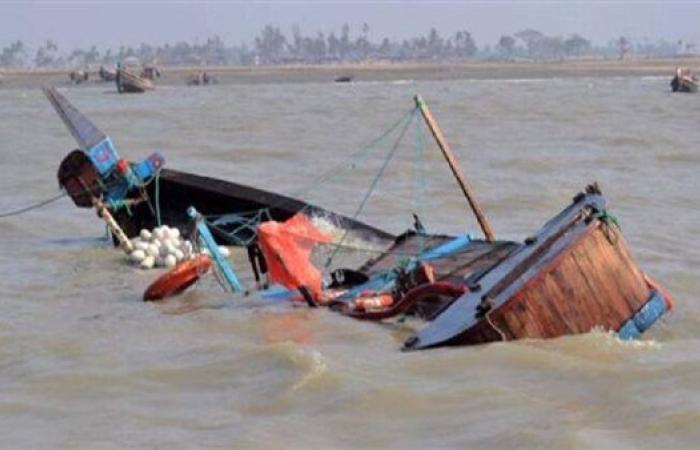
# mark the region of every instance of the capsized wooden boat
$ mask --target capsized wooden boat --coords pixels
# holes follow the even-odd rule
[[[449,345],[467,345],[526,338],[547,338],[588,332],[595,328],[617,331],[623,338],[637,337],[671,306],[671,300],[638,267],[632,258],[620,231],[607,214],[605,201],[596,186],[590,186],[585,193],[578,194],[571,205],[543,226],[538,233],[513,249],[506,257],[486,270],[468,273],[461,279],[469,290],[445,306],[425,328],[405,342],[404,348],[410,350]]]
[[[115,81],[116,81],[117,89],[119,93],[142,93],[146,91],[155,89],[155,85],[150,79],[144,78],[126,69],[121,68],[117,70]]]
[[[127,210],[122,208],[113,215],[129,237],[136,236],[142,228],[151,229],[157,225],[157,211],[154,215],[156,197],[159,199],[160,221],[179,228],[187,236],[191,230],[191,221],[186,213],[189,206],[193,206],[207,218],[213,233],[219,243],[229,245],[244,245],[255,237],[255,229],[258,224],[270,220],[286,220],[302,210],[312,217],[325,220],[336,227],[353,231],[357,236],[370,241],[381,242],[392,239],[394,235],[361,222],[294,198],[234,182],[163,168],[157,180],[145,187],[145,197],[141,191],[133,191],[126,199],[140,200],[144,197],[151,201],[142,201]]]
[[[607,211],[607,205],[596,183],[574,197],[572,204],[549,221],[535,234],[521,242],[498,241],[461,174],[441,132],[425,104],[417,97],[416,102],[471,204],[486,237],[483,241],[465,236],[450,237],[423,233],[418,221],[415,231],[400,235],[392,245],[357,268],[338,268],[330,274],[330,280],[322,284],[319,271],[309,259],[309,241],[315,240],[318,247],[337,244],[322,236],[306,221],[298,215],[290,221],[292,229],[285,231],[286,223],[272,226],[270,222],[259,225],[258,242],[264,260],[268,261],[270,281],[284,286],[292,292],[298,290],[309,305],[326,305],[356,319],[380,321],[406,315],[418,317],[426,322],[425,327],[404,342],[405,351],[452,345],[470,345],[527,338],[541,339],[588,332],[596,328],[615,331],[623,339],[637,338],[672,306],[672,299],[652,279],[641,271],[631,256],[616,220]]]
[[[671,88],[672,92],[693,93],[698,92],[698,78],[692,74],[688,68],[677,68],[674,76],[670,83]]]
[[[358,221],[296,199],[249,186],[175,170],[163,168],[164,158],[156,153],[137,163],[130,163],[119,158],[111,140],[54,88],[44,88],[45,94],[75,139],[80,148],[69,153],[60,164],[57,175],[60,186],[67,190],[77,207],[93,208],[96,199],[105,203],[118,224],[128,237],[134,237],[144,228],[150,229],[161,223],[178,227],[185,236],[193,230],[186,212],[189,206],[194,206],[207,218],[218,242],[229,245],[243,245],[254,237],[257,223],[268,220],[285,220],[302,211],[372,241],[384,242],[393,239],[393,235]]]
[[[360,222],[285,196],[227,182],[160,168],[165,160],[157,153],[136,164],[119,159],[109,139],[54,89],[44,91],[80,147],[65,158],[58,170],[59,181],[79,208],[107,205],[120,226],[133,236],[142,227],[151,227],[159,214],[187,234],[195,226],[202,237],[210,227],[220,240],[236,237],[251,250],[254,274],[269,268],[270,281],[287,286],[286,294],[299,292],[310,306],[326,305],[358,320],[384,320],[405,314],[423,319],[427,325],[403,343],[406,351],[450,345],[468,345],[526,338],[550,338],[600,328],[617,332],[623,338],[636,338],[673,306],[670,297],[636,265],[597,185],[592,185],[574,198],[572,204],[544,225],[537,233],[521,242],[498,241],[487,221],[433,117],[420,98],[415,101],[480,223],[485,239],[479,241],[466,236],[426,235],[416,220],[416,230],[396,237]],[[321,236],[312,221],[298,217],[328,217],[339,226],[384,246],[378,255],[353,269],[335,268],[326,283],[321,283],[320,272],[307,261],[311,236]],[[298,226],[286,241],[281,239],[264,240],[280,221],[294,222]],[[212,241],[207,245],[222,273],[231,273]],[[319,243],[340,249],[340,244],[320,237]],[[184,204],[196,205],[200,214],[192,214]],[[303,240],[303,251],[295,251],[295,239]],[[299,234],[300,226],[306,226],[308,233]]]
[[[528,338],[541,339],[588,332],[595,329],[615,331],[623,339],[637,338],[672,306],[672,299],[654,281],[640,270],[631,256],[615,219],[607,213],[605,200],[595,183],[574,197],[572,204],[546,223],[537,233],[521,242],[473,239],[467,236],[428,235],[410,231],[399,236],[386,250],[355,269],[336,269],[318,295],[307,275],[314,271],[309,262],[295,256],[293,237],[301,235],[298,229],[288,234],[292,241],[284,239],[284,223],[279,226],[280,234],[267,242],[265,233],[260,235],[259,244],[266,259],[283,265],[282,269],[270,270],[271,282],[304,292],[310,304],[327,306],[355,319],[379,321],[409,316],[425,321],[423,328],[404,342],[403,350],[417,350],[444,346],[471,345]],[[416,255],[407,263],[397,266],[397,261],[406,259],[408,255]],[[308,246],[308,236],[304,235],[304,245]]]

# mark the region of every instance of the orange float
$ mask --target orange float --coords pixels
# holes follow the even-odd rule
[[[393,296],[389,293],[382,293],[376,294],[366,293],[362,293],[359,298],[355,299],[352,303],[352,307],[355,309],[367,311],[368,310],[377,310],[390,307],[394,302]]]
[[[143,301],[153,301],[162,299],[179,294],[185,290],[199,279],[201,275],[207,272],[211,268],[212,264],[210,257],[205,255],[201,255],[194,258],[179,263],[169,271],[158,278],[145,290],[143,297]]]
[[[437,281],[420,285],[412,289],[397,301],[385,302],[385,305],[366,310],[349,308],[343,311],[344,314],[357,319],[366,320],[383,320],[404,313],[418,302],[434,297],[440,296],[457,297],[469,292],[466,286],[443,281]],[[381,297],[389,294],[380,294]],[[363,299],[359,299],[354,301],[356,302]],[[377,297],[369,297],[373,299]]]

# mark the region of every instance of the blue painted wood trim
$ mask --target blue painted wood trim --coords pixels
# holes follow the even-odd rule
[[[441,258],[456,253],[471,244],[472,238],[470,234],[464,234],[458,236],[451,240],[427,251],[418,256],[418,260],[424,261],[428,261]]]
[[[109,137],[105,137],[105,138],[88,150],[87,153],[94,166],[102,177],[106,177],[112,171],[119,159],[118,154],[114,146]]]
[[[233,292],[243,292],[244,290],[236,275],[230,262],[221,254],[213,237],[205,222],[195,208],[190,206],[187,211],[188,216],[195,221],[200,240],[209,251],[215,263],[220,271],[223,275]]]
[[[623,324],[618,332],[618,336],[624,340],[637,339],[658,320],[667,310],[667,305],[662,295],[657,291],[653,291],[649,299],[642,308]]]

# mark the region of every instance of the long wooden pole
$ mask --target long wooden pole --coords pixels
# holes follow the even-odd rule
[[[495,238],[493,230],[481,208],[475,198],[473,191],[460,169],[459,165],[446,140],[442,132],[427,106],[419,95],[416,95],[414,100],[438,145],[469,204],[482,230],[487,241],[493,241]]]
[[[93,197],[93,203],[97,211],[98,216],[102,218],[110,230],[118,240],[122,249],[127,253],[131,253],[134,249],[133,245],[129,239],[113,217],[104,203],[100,200]]]

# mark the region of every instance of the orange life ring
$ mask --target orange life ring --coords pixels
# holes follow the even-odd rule
[[[352,302],[352,308],[365,311],[372,310],[378,310],[390,307],[394,302],[393,296],[389,293],[378,293],[374,294],[370,293],[364,293]]]
[[[145,290],[143,297],[143,301],[149,301],[160,300],[180,293],[196,282],[202,274],[206,273],[211,267],[212,263],[210,257],[205,255],[201,255],[194,258],[179,263],[169,271],[158,278]]]
[[[466,286],[443,281],[437,281],[420,285],[412,289],[396,302],[390,303],[382,309],[359,310],[347,309],[342,313],[354,318],[364,320],[381,320],[392,317],[405,312],[413,305],[420,301],[433,296],[441,296],[458,297],[469,291]]]

